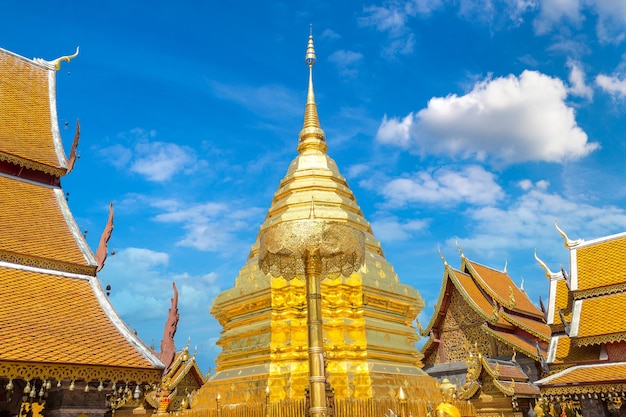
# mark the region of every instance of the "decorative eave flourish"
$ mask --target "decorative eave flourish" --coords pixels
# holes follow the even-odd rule
[[[41,58],[34,58],[33,61],[38,64],[48,69],[58,71],[60,68],[63,61],[67,62],[79,55],[79,47],[77,46],[75,54],[63,56],[51,61],[48,61]]]
[[[103,267],[108,254],[108,242],[112,234],[114,226],[114,217],[113,202],[110,202],[109,210],[108,219],[100,239],[99,245],[96,252],[95,257],[98,266],[97,267],[96,272],[99,272]]]
[[[80,136],[80,124],[78,118],[76,121],[76,130],[69,157],[68,161],[68,165],[67,169],[66,174],[68,174],[73,170],[77,157],[77,147],[79,142]]]
[[[541,365],[542,371],[547,374],[550,370],[546,360],[543,355],[539,346],[539,345],[538,341],[535,342],[536,352],[537,356]]]
[[[562,308],[558,308],[558,313],[562,323],[564,327],[564,330],[567,336],[571,335],[570,334],[571,323],[568,323],[563,312]]]
[[[468,349],[469,353],[466,362],[467,368],[466,381],[477,381],[479,378],[482,371],[482,355],[477,347],[477,343],[475,343],[473,347]]]
[[[555,273],[551,271],[545,263],[538,256],[536,251],[535,249],[534,256],[536,260],[545,272],[545,277],[551,280],[565,279],[562,273],[562,272]]]
[[[501,381],[495,378],[494,377],[493,381],[496,388],[505,395],[509,397],[511,397],[516,394],[515,393],[515,381],[511,379],[511,382],[509,386],[506,385]]]
[[[569,239],[565,232],[561,229],[559,227],[556,218],[554,222],[555,227],[559,233],[564,239],[564,246],[569,249],[571,249],[579,245],[585,241],[582,239],[573,240]]]

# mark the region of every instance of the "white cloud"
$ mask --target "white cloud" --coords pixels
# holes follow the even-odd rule
[[[389,1],[380,6],[373,5],[364,7],[362,16],[357,19],[360,26],[367,27],[372,27],[381,32],[386,33],[389,39],[389,44],[383,46],[382,55],[388,58],[392,58],[398,54],[409,54],[413,52],[415,41],[415,36],[411,31],[408,24],[409,19],[419,15],[422,16],[427,16],[443,6],[443,0],[411,0],[409,1]]]
[[[166,211],[155,216],[154,220],[164,223],[181,223],[186,234],[176,243],[180,246],[194,248],[202,251],[226,253],[232,253],[238,250],[244,250],[249,243],[238,242],[237,232],[248,230],[259,221],[262,210],[258,208],[234,209],[237,203],[228,204],[211,202],[205,203],[184,205],[178,202],[170,200],[152,202],[154,206],[159,206]]]
[[[215,81],[211,85],[216,96],[239,104],[255,114],[268,119],[284,118],[285,115],[296,116],[301,116],[303,107],[303,100],[301,96],[301,91],[296,92],[281,85],[274,84],[258,86],[236,85],[226,84]]]
[[[598,15],[597,32],[598,37],[602,42],[611,43],[621,43],[624,39],[626,35],[626,2],[619,0],[589,0],[590,4],[594,7]]]
[[[211,272],[200,275],[193,275],[186,272],[173,273],[169,271],[170,255],[144,248],[129,248],[120,250],[108,260],[106,265],[99,275],[103,286],[112,285],[110,299],[117,312],[130,327],[138,330],[140,337],[149,344],[152,339],[158,349],[173,294],[172,282],[176,283],[179,295],[178,306],[181,319],[178,326],[185,326],[193,322],[198,311],[207,308],[221,289],[217,273]]]
[[[363,54],[359,52],[351,51],[342,49],[334,52],[328,58],[330,62],[334,63],[337,67],[341,75],[347,76],[351,77],[356,75],[358,70],[354,67],[363,59]]]
[[[488,253],[492,251],[515,250],[522,248],[532,248],[541,243],[555,251],[563,246],[554,243],[560,238],[554,228],[554,220],[558,219],[561,226],[573,238],[577,238],[575,234],[580,232],[582,237],[593,238],[615,233],[626,229],[626,213],[623,209],[612,206],[598,207],[565,198],[547,191],[547,182],[540,181],[529,187],[521,187],[527,191],[508,207],[497,207],[493,206],[476,208],[467,211],[470,222],[474,227],[471,237],[458,240],[463,247],[480,248],[481,252]],[[456,237],[448,242],[448,246],[454,246]]]
[[[328,28],[324,30],[320,36],[320,38],[325,39],[337,39],[341,38],[341,35],[331,29],[328,29]]]
[[[617,75],[610,76],[603,74],[599,74],[595,80],[596,83],[601,89],[615,97],[623,98],[626,97],[626,78],[621,78]]]
[[[574,109],[566,105],[567,89],[561,80],[533,71],[524,71],[519,77],[511,76],[479,81],[470,92],[463,96],[451,95],[430,100],[427,108],[421,110],[415,115],[410,114],[402,119],[384,117],[377,134],[378,141],[406,148],[414,147],[421,153],[441,154],[482,161],[490,159],[495,162],[508,164],[527,161],[560,162],[582,158],[599,147],[598,143],[587,143],[587,135],[576,123]]]
[[[626,2],[618,0],[542,0],[540,4],[540,11],[534,22],[534,27],[537,34],[545,34],[555,29],[560,29],[565,25],[570,24],[580,28],[586,18],[593,14],[597,18],[596,29],[596,34],[600,42],[619,44],[626,38]]]
[[[370,223],[375,235],[380,241],[389,243],[392,242],[405,241],[414,237],[416,233],[427,229],[430,222],[424,219],[416,220],[401,221],[396,217],[383,217]]]
[[[567,65],[570,69],[569,81],[571,85],[568,91],[573,95],[580,96],[586,98],[590,101],[593,97],[593,89],[588,85],[586,83],[584,70],[579,62],[572,60],[568,60]]]
[[[391,2],[383,6],[366,6],[363,10],[365,15],[358,19],[359,25],[367,27],[374,27],[381,32],[386,32],[395,37],[400,36],[407,30],[406,23],[409,16],[406,9],[400,2]]]
[[[190,148],[177,145],[173,143],[157,142],[151,142],[149,143],[138,143],[134,148],[135,157],[130,166],[130,170],[144,176],[148,180],[156,182],[162,182],[170,179],[179,171],[195,165],[196,160],[194,151]]]
[[[125,144],[119,143],[100,149],[99,153],[112,165],[120,170],[126,170],[139,174],[148,181],[159,182],[167,181],[180,172],[191,173],[205,163],[197,160],[195,152],[192,148],[172,143],[152,140],[156,137],[156,131],[147,131],[136,127],[129,132],[120,133],[117,138]]]
[[[550,31],[556,25],[563,21],[572,23],[578,25],[583,21],[584,17],[581,12],[582,6],[582,0],[543,0],[541,3],[539,16],[534,20],[534,27],[537,34],[544,34]]]
[[[413,113],[410,113],[402,119],[393,118],[389,119],[385,114],[381,123],[378,129],[376,136],[377,140],[383,143],[395,145],[404,148],[408,148],[411,144],[411,129],[414,124],[414,117]]]
[[[484,170],[482,166],[472,165],[457,171],[447,168],[442,168],[430,171],[423,171],[416,173],[410,177],[394,179],[387,183],[382,189],[382,193],[391,206],[403,206],[410,203],[421,203],[436,204],[447,206],[465,203],[475,205],[486,205],[493,204],[504,196],[503,190],[496,182],[493,174]]]

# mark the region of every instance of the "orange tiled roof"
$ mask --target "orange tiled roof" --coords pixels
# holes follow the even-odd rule
[[[576,364],[593,361],[599,361],[601,350],[601,346],[597,345],[578,347],[573,346],[572,341],[569,337],[565,336],[557,337],[556,344],[557,342],[556,354],[553,363],[556,364],[562,364],[567,363]]]
[[[541,394],[540,390],[535,384],[526,382],[515,382],[514,384],[510,381],[502,380],[498,380],[499,384],[508,389],[512,389],[515,395],[524,397],[531,396],[537,396]]]
[[[450,268],[450,276],[457,289],[460,293],[480,315],[490,319],[494,318],[494,306],[490,300],[472,278],[471,276],[463,272]],[[512,326],[501,317],[498,317],[497,324],[501,326],[511,328]]]
[[[550,327],[541,320],[533,319],[503,312],[501,312],[502,317],[509,322],[519,328],[541,338],[542,339],[547,342],[551,336],[551,332]]]
[[[609,383],[609,384],[626,382],[626,362],[618,362],[620,363],[581,365],[571,367],[565,370],[545,378],[536,382],[541,388],[547,388],[558,385],[565,385],[582,384],[587,385]]]
[[[54,86],[55,72],[36,63],[0,48],[0,110],[0,160],[10,160],[21,165],[62,176],[66,170],[65,156],[62,150],[57,120]]]
[[[483,328],[490,334],[504,343],[519,350],[529,357],[533,358],[534,360],[539,361],[536,348],[535,341],[524,338],[516,334],[498,330],[487,326],[483,324]]]
[[[590,339],[589,343],[593,344],[605,342],[613,342],[621,340],[626,340],[626,316],[623,312],[623,309],[626,304],[626,293],[620,293],[585,299],[580,301],[582,304],[576,344],[581,343],[583,338],[594,338],[598,340],[594,341]],[[605,338],[613,337],[613,340],[599,340],[599,336],[605,336]]]
[[[490,368],[490,374],[495,374],[497,370],[497,375],[499,379],[504,379],[509,380],[513,379],[517,381],[523,381],[528,380],[528,376],[524,373],[520,367],[510,364],[503,363],[491,360],[487,358],[484,363]]]
[[[0,360],[10,361],[119,367],[154,369],[158,368],[133,346],[110,319],[113,310],[110,306],[110,312],[105,311],[97,297],[93,285],[99,285],[94,277],[74,278],[0,266],[0,279],[2,283],[2,290],[0,294],[0,320],[3,324],[0,334]],[[140,343],[137,339],[131,342],[136,345]],[[109,300],[103,300],[107,305]]]
[[[579,291],[625,283],[626,281],[626,234],[622,234],[615,238],[603,241],[576,249],[578,276],[578,289]]]
[[[2,232],[0,236],[0,258],[12,262],[76,272],[75,268],[84,268],[79,272],[91,275],[95,274],[95,261],[92,254],[73,219],[60,188],[37,185],[29,182],[11,178],[0,175],[0,201],[2,205],[0,212],[0,222]],[[15,255],[30,258],[35,261],[15,259]],[[49,262],[56,262],[60,265],[48,265]],[[74,269],[63,265],[73,264]]]
[[[507,305],[510,301],[511,290],[515,301],[511,310],[523,312],[541,319],[543,315],[539,309],[530,301],[527,295],[518,288],[507,273],[490,268],[471,261],[465,258],[467,263],[473,268],[478,275],[476,278],[487,286],[486,290],[493,294],[500,304]]]

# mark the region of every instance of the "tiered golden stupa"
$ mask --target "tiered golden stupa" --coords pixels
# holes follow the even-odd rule
[[[341,271],[324,276],[321,285],[321,308],[325,373],[336,399],[359,398],[390,398],[402,393],[409,398],[441,399],[436,381],[422,370],[422,356],[415,344],[418,338],[414,322],[424,303],[417,290],[399,282],[397,275],[385,256],[344,177],[340,174],[337,165],[327,154],[327,144],[318,117],[312,82],[312,68],[315,58],[313,39],[310,35],[306,57],[309,68],[309,85],[303,127],[299,134],[298,153],[280,184],[246,263],[241,269],[233,287],[217,296],[210,310],[224,328],[218,343],[223,349],[217,358],[215,372],[194,398],[193,408],[215,407],[217,399],[223,404],[236,404],[304,398],[309,376],[306,284],[299,274],[304,265],[289,261],[281,265],[283,276],[265,274],[258,265],[269,249],[263,247],[263,237],[280,230],[281,226],[308,219],[342,225],[363,235],[363,261],[355,271]],[[353,237],[339,233],[334,244],[340,246]],[[352,259],[349,254],[340,260],[353,267],[358,254]],[[292,230],[293,236],[284,236],[285,240],[301,238]],[[286,245],[285,252],[296,250]],[[333,265],[326,265],[327,270],[332,270]],[[334,265],[336,271],[343,265]]]

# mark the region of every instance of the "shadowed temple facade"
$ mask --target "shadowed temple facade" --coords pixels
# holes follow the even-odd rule
[[[301,235],[297,230],[280,229],[286,225],[307,220],[347,227],[359,233],[363,248],[359,265],[354,262],[358,255],[333,256],[333,247],[321,254],[327,272],[321,283],[321,314],[323,321],[324,374],[337,399],[397,397],[400,387],[406,395],[415,398],[441,398],[435,381],[422,370],[422,355],[416,347],[417,335],[414,322],[425,303],[416,289],[400,282],[391,264],[386,260],[380,244],[360,209],[352,192],[333,159],[328,156],[325,135],[319,122],[312,83],[313,41],[310,36],[307,53],[310,75],[304,122],[297,145],[298,154],[291,163],[279,185],[246,263],[241,269],[232,288],[218,294],[210,310],[224,328],[218,343],[222,350],[217,359],[215,372],[194,398],[194,407],[213,407],[218,396],[225,404],[268,400],[303,399],[308,382],[307,294],[303,262],[297,257],[287,257],[266,261],[268,252],[280,254],[281,248],[270,248],[277,237],[295,240]],[[336,236],[327,236],[327,241],[346,241],[352,238],[339,231]],[[294,248],[288,241],[284,251]]]

